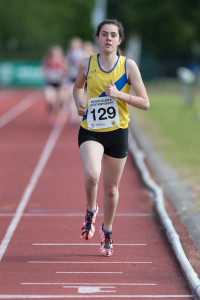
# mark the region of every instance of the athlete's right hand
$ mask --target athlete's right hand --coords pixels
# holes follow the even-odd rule
[[[86,114],[86,107],[82,104],[78,106],[77,109],[79,116],[85,116]]]

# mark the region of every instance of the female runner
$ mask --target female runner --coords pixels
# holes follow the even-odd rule
[[[87,200],[87,204],[86,215],[82,227],[82,235],[84,239],[91,239],[95,231],[95,222],[98,211],[98,207],[96,203],[98,184],[101,172],[101,167],[103,167],[103,183],[104,195],[103,199],[104,217],[104,222],[99,231],[101,239],[100,251],[105,256],[111,256],[113,252],[113,244],[111,236],[112,232],[112,226],[119,196],[118,188],[120,180],[125,164],[128,151],[128,130],[129,116],[127,104],[146,111],[149,107],[149,99],[138,68],[134,61],[123,56],[118,55],[118,47],[121,43],[124,37],[124,31],[121,23],[116,20],[105,20],[99,24],[96,34],[96,39],[100,49],[100,53],[82,60],[74,86],[73,93],[79,115],[83,116],[79,132],[78,141],[80,149],[80,153],[85,177],[85,188]],[[84,92],[84,87],[87,82],[87,101],[85,105],[83,98]],[[135,95],[130,95],[130,87],[133,87]]]
[[[43,72],[45,84],[45,90],[44,88],[45,94],[46,102],[49,115],[49,122],[50,126],[59,125],[62,121],[64,114],[63,107],[64,109],[64,104],[67,100],[67,96],[63,86],[67,76],[67,65],[64,53],[60,45],[55,45],[50,48],[48,52],[43,61]]]

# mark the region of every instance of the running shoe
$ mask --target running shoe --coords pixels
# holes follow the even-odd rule
[[[100,251],[103,255],[104,256],[111,256],[113,253],[113,241],[111,235],[112,235],[112,231],[111,233],[107,233],[105,234],[102,227],[104,227],[102,226],[104,225],[100,226],[99,233],[100,233],[101,241]]]
[[[95,222],[98,211],[98,206],[96,206],[96,211],[94,213],[89,211],[86,208],[86,214],[82,227],[82,235],[84,239],[88,240],[92,238],[95,232]]]

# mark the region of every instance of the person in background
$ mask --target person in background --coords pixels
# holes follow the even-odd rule
[[[104,194],[103,199],[104,217],[104,221],[99,230],[101,240],[100,251],[104,256],[111,256],[113,252],[112,227],[119,196],[119,185],[126,161],[128,150],[128,132],[129,116],[128,105],[144,110],[149,109],[149,99],[138,68],[134,61],[118,54],[118,48],[124,38],[124,32],[122,24],[116,20],[105,20],[99,24],[96,33],[96,38],[100,51],[99,53],[83,59],[80,65],[77,77],[73,89],[73,93],[78,113],[82,118],[79,131],[78,141],[85,179],[85,187],[87,202],[86,214],[82,226],[82,235],[84,239],[88,240],[92,238],[95,232],[95,223],[98,210],[98,206],[96,201],[99,179],[103,167],[103,184]],[[85,84],[87,84],[87,100],[85,104],[84,93]],[[130,95],[130,89],[131,85],[136,95]]]
[[[83,42],[81,38],[77,37],[73,37],[70,41],[66,55],[66,59],[68,63],[68,78],[70,85],[70,89],[68,90],[69,94],[68,110],[69,112],[68,116],[69,120],[69,127],[72,129],[76,128],[80,123],[80,117],[77,112],[75,104],[73,99],[72,88],[73,90],[73,85],[75,81],[78,71],[79,66],[84,54],[83,53]]]
[[[83,43],[82,39],[78,37],[75,37],[70,40],[69,45],[66,56],[69,66],[69,78],[73,83],[75,82],[78,71],[79,65],[83,57]]]
[[[47,109],[49,114],[49,122],[50,126],[58,125],[63,122],[64,118],[64,111],[63,113],[64,102],[67,101],[67,95],[63,87],[63,83],[67,76],[67,65],[65,56],[61,46],[57,45],[53,45],[49,50],[47,54],[43,60],[43,73],[45,84],[45,96],[47,105]]]
[[[94,45],[91,41],[84,41],[83,44],[83,58],[86,57],[90,57],[92,55],[96,54],[98,51]]]

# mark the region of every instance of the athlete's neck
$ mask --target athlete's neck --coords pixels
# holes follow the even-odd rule
[[[101,53],[99,56],[99,61],[100,65],[103,70],[108,71],[112,70],[116,63],[118,59],[118,55],[115,53],[106,54],[102,53],[104,54]]]

